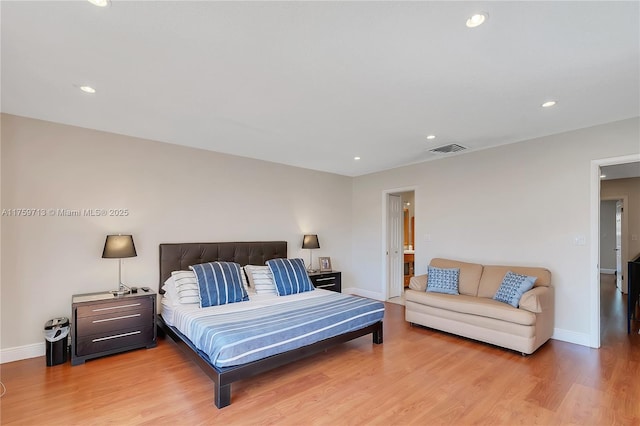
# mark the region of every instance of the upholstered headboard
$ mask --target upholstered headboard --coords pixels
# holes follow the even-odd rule
[[[159,245],[159,258],[160,272],[159,291],[167,278],[171,276],[171,271],[182,270],[187,270],[190,265],[216,261],[226,261],[238,263],[242,266],[247,265],[264,265],[267,260],[287,257],[287,241],[259,241],[257,242],[224,242],[202,243],[168,243]]]

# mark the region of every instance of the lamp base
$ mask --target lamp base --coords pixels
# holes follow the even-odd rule
[[[127,286],[122,283],[120,283],[119,289],[110,291],[115,297],[120,297],[125,295],[131,293],[131,289]]]

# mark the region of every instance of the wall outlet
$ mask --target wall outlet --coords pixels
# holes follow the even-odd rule
[[[579,235],[574,237],[574,245],[581,246],[587,245],[586,244],[586,237],[583,235]]]

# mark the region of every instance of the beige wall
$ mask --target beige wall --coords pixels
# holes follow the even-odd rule
[[[42,326],[47,319],[70,314],[70,297],[75,293],[106,290],[116,286],[118,261],[100,258],[106,233],[133,233],[139,257],[124,260],[123,276],[129,284],[157,286],[159,242],[285,239],[289,242],[289,255],[308,259],[308,252],[300,249],[301,236],[308,232],[319,233],[322,249],[314,251],[314,257],[331,256],[334,268],[343,271],[343,286],[349,291],[381,299],[386,295],[384,272],[384,193],[415,189],[416,240],[416,271],[425,272],[429,259],[439,256],[478,262],[544,266],[552,271],[557,297],[555,338],[585,344],[589,326],[589,307],[590,199],[590,174],[591,160],[639,153],[638,118],[395,169],[356,178],[352,178],[107,133],[7,115],[1,115],[1,208],[12,208],[127,208],[131,214],[125,217],[1,217],[1,348],[5,353],[15,347],[42,345]],[[586,246],[574,245],[575,236],[586,236]]]
[[[627,222],[626,225],[626,231],[623,235],[624,252],[626,253],[626,259],[623,259],[623,270],[626,270],[626,266],[627,262],[640,254],[640,178],[623,179],[607,180],[601,182],[601,199],[627,198],[627,205],[625,205]],[[615,269],[615,263],[613,268]]]
[[[361,294],[385,297],[386,291],[384,237],[384,193],[395,188],[415,187],[416,243],[416,273],[424,273],[430,258],[447,257],[466,261],[486,263],[543,266],[551,270],[556,291],[556,338],[587,344],[590,332],[589,304],[590,300],[590,185],[592,160],[634,154],[640,151],[639,119],[631,119],[613,123],[432,161],[355,178],[353,182],[353,261],[359,272],[354,283]],[[574,239],[581,236],[586,238],[586,245],[574,245]]]
[[[343,271],[346,286],[353,275],[351,264],[351,178],[206,151],[8,115],[1,115],[2,209],[23,208],[62,209],[129,209],[126,217],[2,217],[1,326],[1,345],[2,350],[43,342],[42,328],[46,320],[59,316],[70,316],[71,294],[113,289],[117,284],[117,260],[101,258],[105,237],[109,233],[133,233],[138,256],[123,261],[123,279],[132,285],[158,287],[158,244],[164,242],[268,240],[286,240],[289,244],[289,256],[299,256],[308,261],[310,252],[300,249],[303,233],[319,234],[321,248],[313,253],[317,265],[317,256],[331,256],[333,268]]]

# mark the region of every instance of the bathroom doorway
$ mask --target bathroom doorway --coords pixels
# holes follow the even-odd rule
[[[387,261],[387,300],[394,303],[404,304],[404,290],[409,284],[410,279],[415,273],[414,265],[415,251],[415,191],[411,190],[392,192],[388,194],[395,202],[388,202],[387,213],[386,253]]]

